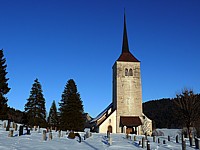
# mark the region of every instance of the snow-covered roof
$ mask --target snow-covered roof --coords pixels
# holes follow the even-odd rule
[[[103,116],[109,109],[113,107],[113,103],[112,103],[104,110],[95,118],[90,121],[90,123],[95,122]]]

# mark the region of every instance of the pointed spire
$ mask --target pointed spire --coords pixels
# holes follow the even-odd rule
[[[122,54],[124,52],[129,52],[128,38],[127,33],[126,25],[126,21],[125,8],[124,10],[124,25],[123,38],[122,50]]]
[[[123,39],[122,48],[122,52],[120,56],[117,60],[117,61],[132,62],[138,62],[140,61],[136,59],[138,58],[135,58],[129,50],[128,39],[126,26],[126,22],[125,9],[124,12],[124,24]]]

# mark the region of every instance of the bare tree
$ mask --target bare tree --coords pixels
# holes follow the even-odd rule
[[[184,89],[181,94],[177,94],[175,99],[174,100],[174,106],[175,114],[178,119],[180,119],[183,124],[183,126],[187,127],[187,131],[189,136],[191,135],[191,132],[190,127],[194,127],[195,122],[197,122],[200,118],[200,98],[199,100],[197,94],[194,94],[193,90]]]

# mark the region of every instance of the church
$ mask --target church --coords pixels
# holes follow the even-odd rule
[[[140,61],[131,53],[129,49],[127,32],[126,25],[126,17],[124,13],[124,23],[123,38],[121,55],[119,57],[115,62],[112,68],[113,72],[112,78],[112,103],[103,111],[95,118],[90,122],[92,125],[92,130],[99,133],[107,133],[108,131],[111,133],[126,133],[142,134],[151,135],[152,131],[152,121],[143,114],[142,103],[142,87],[141,80],[140,65]]]

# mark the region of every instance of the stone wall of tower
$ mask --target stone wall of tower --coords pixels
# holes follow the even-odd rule
[[[116,126],[117,132],[121,132],[120,123],[120,116],[142,116],[142,92],[141,83],[140,66],[140,62],[128,62],[116,61],[113,67],[113,101],[114,107],[116,110],[116,119],[117,121]]]

